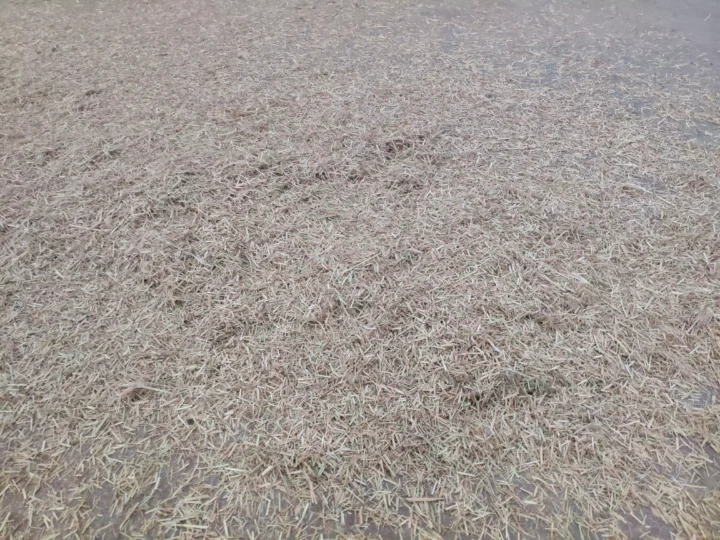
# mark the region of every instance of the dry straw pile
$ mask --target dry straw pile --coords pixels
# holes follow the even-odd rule
[[[0,275],[0,535],[5,538],[94,537],[305,537],[326,534],[429,538],[611,534],[710,537],[718,526],[720,282],[718,99],[701,77],[660,84],[662,54],[632,65],[624,45],[562,40],[540,15],[403,4],[276,2],[254,9],[229,0],[186,2],[4,2],[0,8]]]

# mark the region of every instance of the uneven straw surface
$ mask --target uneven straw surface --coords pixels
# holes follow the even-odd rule
[[[637,32],[629,42],[601,26],[602,39],[569,31],[603,19],[559,4],[479,6],[290,1],[250,7],[239,1],[3,2],[0,6],[0,529],[2,538],[239,537],[381,536],[389,538],[616,535],[709,538],[719,531],[720,405],[720,100],[712,54],[688,63],[660,31]],[[623,34],[623,17],[615,15],[614,29]]]

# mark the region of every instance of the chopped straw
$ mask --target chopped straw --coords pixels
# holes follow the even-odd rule
[[[719,52],[698,56],[679,38],[617,12],[528,1],[513,6],[353,2],[118,1],[42,2],[33,0],[0,4],[0,507],[2,538],[297,538],[314,537],[453,538],[658,536],[708,538],[719,533],[720,353],[720,103],[716,78]]]

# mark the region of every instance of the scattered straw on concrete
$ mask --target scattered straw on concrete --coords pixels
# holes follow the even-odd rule
[[[5,537],[304,537],[320,535],[404,537],[626,535],[708,537],[718,530],[720,354],[719,104],[700,63],[693,77],[668,81],[654,76],[671,60],[611,39],[603,43],[560,32],[548,13],[404,4],[276,2],[251,7],[228,0],[173,2],[5,2],[0,8],[0,451],[0,536]]]

